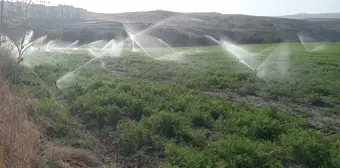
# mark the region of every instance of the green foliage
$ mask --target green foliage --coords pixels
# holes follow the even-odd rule
[[[300,131],[293,130],[288,134],[282,136],[281,142],[285,148],[286,152],[288,152],[291,157],[290,159],[295,160],[300,163],[308,166],[309,167],[340,167],[340,158],[339,146],[330,139],[322,135],[317,131],[310,130]]]
[[[142,115],[149,115],[151,112],[144,107],[143,108],[141,100],[137,98],[132,95],[133,93],[129,91],[129,85],[122,84],[116,87],[112,85],[108,87],[103,87],[92,91],[85,95],[80,97],[73,110],[79,110],[83,109],[88,111],[88,114],[92,117],[97,119],[100,124],[109,124],[116,125],[123,117],[127,117],[132,119],[139,120],[141,119]]]
[[[167,160],[170,163],[162,167],[199,167],[208,167],[209,164],[214,164],[209,160],[212,158],[204,156],[204,153],[200,153],[200,152],[192,148],[188,147],[182,147],[175,144],[171,142],[169,142],[165,147],[165,153]]]
[[[61,66],[54,66],[44,65],[40,65],[35,67],[34,68],[35,72],[41,79],[47,83],[51,84],[51,85],[55,82],[59,75],[60,76],[62,74],[63,70]]]
[[[37,114],[36,115],[44,127],[42,128],[45,135],[50,138],[55,138],[55,142],[56,141],[62,144],[69,145],[77,148],[81,148],[92,149],[93,147],[92,141],[86,134],[83,129],[77,122],[73,116],[71,116],[67,106],[63,103],[57,100],[45,98],[45,99],[36,100],[31,102],[34,107]]]
[[[276,159],[279,151],[274,145],[269,143],[255,142],[247,138],[236,136],[225,136],[217,141],[209,143],[205,149],[201,151],[195,150],[188,147],[179,147],[172,143],[168,144],[165,149],[165,152],[169,162],[173,165],[181,167],[231,167],[235,168],[240,167],[280,167],[280,161]]]
[[[193,90],[185,90],[177,85],[169,85],[157,84],[145,81],[118,80],[108,84],[101,84],[77,99],[74,110],[82,110],[86,111],[101,124],[114,126],[118,123],[116,128],[119,133],[120,145],[125,152],[130,154],[140,150],[145,151],[162,152],[164,149],[170,165],[181,167],[190,167],[190,165],[197,165],[197,167],[213,166],[242,167],[278,167],[287,159],[295,158],[302,165],[309,165],[294,151],[286,151],[291,148],[280,142],[289,142],[288,137],[295,139],[299,136],[295,134],[293,130],[303,131],[306,127],[306,123],[298,118],[285,115],[273,108],[255,108],[244,103],[232,103],[213,99],[204,96]],[[326,153],[322,153],[317,157],[326,158],[335,158]],[[323,165],[333,165],[332,161]],[[312,156],[306,160],[314,160]],[[314,162],[321,162],[320,158]],[[170,144],[177,146],[183,147],[174,147]],[[329,150],[334,150],[334,146]]]
[[[74,100],[79,96],[83,95],[85,92],[84,88],[79,83],[75,83],[68,87],[67,91],[62,91],[63,98],[66,100],[70,101]]]
[[[50,99],[42,99],[44,100],[40,100],[39,103],[38,110],[41,115],[50,117],[57,121],[61,123],[65,123],[67,122],[69,118],[69,114],[68,111],[64,105],[54,100]]]
[[[181,134],[181,133],[185,130],[180,126],[185,124],[181,122],[185,122],[185,120],[181,119],[178,115],[166,112],[158,112],[160,113],[151,116],[146,122],[151,130],[153,132],[160,135],[161,136],[169,139]]]
[[[317,131],[308,129],[308,122],[295,115],[291,115],[291,109],[285,109],[283,102],[299,107],[303,103],[314,106],[327,107],[327,111],[336,117],[337,105],[340,99],[338,93],[339,75],[337,66],[339,61],[337,44],[328,46],[333,50],[326,51],[322,54],[316,53],[311,54],[304,51],[300,45],[288,44],[292,52],[291,63],[288,76],[283,76],[271,74],[263,78],[259,78],[231,56],[218,47],[199,47],[203,52],[185,56],[186,62],[181,63],[157,61],[143,56],[139,53],[123,52],[124,57],[115,58],[105,57],[88,65],[74,74],[73,78],[66,81],[62,91],[56,93],[58,97],[70,104],[72,112],[81,118],[88,128],[92,128],[93,124],[87,121],[96,120],[96,128],[109,127],[116,131],[120,149],[127,155],[158,156],[158,159],[164,161],[163,167],[289,167],[340,167],[339,140],[334,136],[323,135]],[[63,57],[52,66],[36,66],[35,71],[45,83],[50,84],[76,67],[92,58],[78,53],[74,57],[70,58]],[[64,106],[53,100],[42,99],[42,113],[70,126],[70,121],[65,120],[69,114]],[[77,147],[88,147],[89,143],[77,133],[70,131],[78,135],[68,142]],[[249,45],[248,50],[259,51],[274,45]],[[101,67],[100,62],[105,62],[106,68]],[[35,86],[33,82],[28,82],[30,86]],[[188,49],[178,47],[179,51]],[[269,107],[278,104],[278,108]],[[320,123],[319,118],[312,118]]]
[[[117,129],[119,134],[119,138],[121,146],[127,154],[128,153],[132,153],[136,152],[136,150],[143,148],[143,149],[147,149],[152,148],[150,149],[155,149],[159,148],[161,144],[160,141],[159,137],[155,136],[152,136],[152,132],[144,125],[143,124],[139,124],[135,121],[131,120],[122,120],[117,124]]]
[[[230,167],[236,167],[234,168],[241,167],[280,167],[280,161],[276,159],[278,157],[279,149],[275,145],[268,142],[259,142],[253,141],[247,138],[238,136],[226,136],[210,144],[208,150],[210,154],[224,161]]]

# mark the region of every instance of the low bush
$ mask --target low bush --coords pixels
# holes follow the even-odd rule
[[[283,145],[285,150],[284,151],[288,153],[289,158],[288,159],[292,160],[309,167],[340,167],[340,154],[339,150],[340,146],[338,146],[338,141],[335,139],[331,139],[328,137],[324,137],[320,132],[312,130],[306,130],[302,131],[296,130],[292,130],[287,134],[283,134],[281,138],[281,142]]]

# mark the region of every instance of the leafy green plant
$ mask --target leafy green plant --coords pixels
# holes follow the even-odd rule
[[[68,135],[72,134],[76,135],[68,142],[74,146],[88,148],[89,144],[81,134],[73,131],[72,121],[66,119],[69,114],[64,106],[71,106],[71,114],[76,114],[89,129],[110,128],[113,133],[118,133],[119,147],[125,155],[144,158],[156,158],[160,161],[164,161],[162,167],[339,167],[339,141],[337,137],[336,129],[332,129],[335,135],[324,135],[314,130],[307,129],[311,124],[297,115],[291,115],[303,111],[304,115],[312,108],[314,114],[320,108],[333,106],[339,102],[338,87],[340,80],[338,64],[339,43],[331,43],[329,51],[322,54],[305,52],[303,47],[299,44],[287,44],[291,50],[290,63],[287,75],[277,75],[269,69],[269,75],[261,78],[219,47],[198,47],[205,52],[187,55],[184,63],[160,61],[144,57],[142,53],[133,53],[129,51],[123,51],[124,57],[104,57],[87,65],[74,75],[61,91],[53,92],[62,101],[67,101],[67,105],[54,100],[42,100],[43,114],[56,119],[61,123],[66,122],[58,130]],[[34,70],[48,86],[63,75],[92,58],[81,52],[71,57],[64,55],[59,58],[55,57],[57,63],[50,67],[46,66],[36,66]],[[40,84],[36,79],[23,78],[24,83],[33,90],[39,90]],[[248,50],[257,51],[276,46],[268,43],[268,45],[247,45]],[[321,114],[308,117],[315,123],[324,122]],[[320,102],[324,104],[316,108],[308,106],[312,104],[316,105]],[[175,48],[179,51],[192,48]],[[107,65],[103,69],[101,62]],[[337,117],[335,111],[331,117]],[[52,98],[46,94],[46,99]],[[47,90],[55,90],[43,87]]]
[[[311,130],[300,131],[296,130],[292,130],[290,133],[282,136],[281,141],[285,148],[291,158],[290,159],[294,160],[310,167],[338,167],[340,162],[338,161],[340,155],[339,150],[339,146],[333,143],[332,140],[322,136],[320,132]]]

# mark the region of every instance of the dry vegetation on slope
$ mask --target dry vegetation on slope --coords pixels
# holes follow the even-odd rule
[[[48,133],[58,133],[58,125],[61,125],[52,119],[57,115],[61,115],[61,113],[48,117],[46,115],[42,115],[43,107],[37,104],[36,94],[40,94],[38,97],[44,96],[37,90],[32,91],[32,90],[21,86],[23,69],[10,58],[6,49],[1,49],[0,56],[0,143],[0,158],[2,155],[0,166],[4,166],[7,168],[43,168],[51,166],[54,167],[66,168],[73,167],[96,167],[100,165],[100,160],[94,155],[86,150],[73,148],[59,142],[58,138],[52,137]],[[56,111],[51,111],[51,113],[59,113]]]
[[[28,114],[30,113],[28,103],[25,95],[20,95],[22,96],[12,94],[9,89],[3,76],[9,75],[13,70],[15,66],[12,61],[7,54],[3,49],[0,55],[0,66],[1,70],[0,79],[0,143],[4,157],[4,162],[7,167],[13,167],[24,168],[31,164],[34,159],[36,159],[36,156],[39,151],[39,148],[41,144],[41,140],[39,130],[37,126],[30,121]]]

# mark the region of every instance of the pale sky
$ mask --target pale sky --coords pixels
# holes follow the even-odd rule
[[[104,13],[110,13],[131,12],[138,11],[161,10],[168,10],[178,12],[217,12],[227,14],[243,14],[267,16],[277,16],[300,13],[340,13],[340,0],[50,0],[52,6],[60,4],[84,8],[90,11]]]

